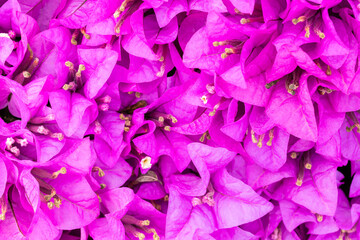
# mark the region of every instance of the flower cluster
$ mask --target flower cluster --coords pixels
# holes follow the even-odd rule
[[[333,239],[341,240],[360,239],[360,118],[360,2],[355,0],[80,0],[0,0],[0,239],[23,240],[81,239],[184,240],[238,240]]]

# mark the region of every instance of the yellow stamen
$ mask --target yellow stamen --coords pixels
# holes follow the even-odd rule
[[[172,122],[173,123],[177,123],[178,120],[175,118],[177,117],[175,117],[171,115],[170,114],[170,118]]]
[[[45,201],[50,201],[56,194],[55,188],[54,190],[53,188],[50,194],[51,195],[45,195],[44,197]]]
[[[271,129],[269,133],[269,139],[267,143],[265,144],[268,146],[272,146],[272,142],[274,137],[274,129]]]
[[[204,103],[202,104],[207,104],[208,100],[207,96],[203,95],[201,98],[201,101]]]
[[[326,38],[325,37],[325,34],[319,29],[314,29],[314,31],[317,35],[318,36],[322,39]]]
[[[255,136],[255,133],[252,129],[251,131],[251,138],[253,143],[258,143],[258,141]]]
[[[84,71],[85,70],[85,66],[82,64],[80,64],[78,70],[79,71]]]
[[[127,5],[129,1],[130,0],[127,0],[123,1],[119,9],[120,12],[124,12]]]
[[[54,203],[52,202],[47,202],[47,206],[49,209],[53,209],[54,205]]]
[[[52,179],[56,179],[57,178],[59,174],[66,174],[67,171],[65,167],[63,167],[58,171],[54,172],[51,177]]]
[[[23,71],[23,74],[24,78],[30,78],[31,76],[31,74],[27,71]]]
[[[81,28],[81,30],[80,30],[82,34],[83,34],[85,38],[89,40],[91,37],[88,33],[87,34],[85,28]]]
[[[360,124],[359,123],[355,123],[355,124],[349,127],[346,127],[346,131],[349,132],[350,132],[355,128],[357,128],[357,132],[360,133]]]
[[[62,89],[66,91],[72,88],[71,87],[69,84],[68,84],[64,84],[62,88],[64,88]]]
[[[95,166],[97,167],[93,167],[92,170],[92,172],[98,172],[98,176],[100,177],[104,177],[105,176],[105,172],[99,167]]]
[[[1,208],[0,220],[5,220],[5,216],[7,211],[7,202],[5,200],[4,195],[0,198]]]
[[[246,18],[242,18],[240,21],[241,24],[245,24],[250,22],[250,20]]]
[[[296,19],[297,18],[292,19],[292,23],[295,25],[300,22],[304,22],[306,19],[306,17],[304,16],[300,16],[300,17]]]
[[[151,161],[151,157],[147,156],[145,158],[141,159],[141,163],[140,161],[141,167],[143,169],[148,169],[152,167]]]
[[[228,56],[225,52],[221,54],[221,58],[224,59]]]
[[[333,73],[332,72],[329,65],[327,66],[326,75],[329,76]]]
[[[100,183],[100,188],[103,189],[106,187],[106,184],[102,183],[101,185]]]
[[[74,68],[74,64],[72,62],[68,61],[66,61],[65,63],[65,67],[66,66],[71,69],[73,69]]]
[[[204,142],[205,138],[205,137],[207,134],[207,132],[206,132],[204,133],[203,133],[199,140],[200,142]]]
[[[290,156],[292,159],[296,159],[297,157],[297,153],[295,152],[291,152]]]
[[[150,228],[142,227],[141,229],[147,233],[153,233],[153,240],[159,240],[160,238],[155,229],[154,228]]]
[[[262,148],[263,144],[262,146],[262,142],[264,138],[264,134],[263,134],[259,136],[259,140],[257,144],[258,147],[261,148]]]
[[[237,14],[243,14],[236,8],[235,7],[234,12]]]
[[[316,213],[315,215],[317,219],[318,222],[322,222],[323,220],[323,215],[318,214]]]
[[[54,198],[54,204],[56,208],[60,208],[61,203],[62,205],[62,200],[59,198]]]
[[[220,46],[220,42],[218,41],[214,41],[213,44],[214,47]]]
[[[305,27],[305,37],[308,38],[310,37],[310,27],[311,26],[307,25]]]

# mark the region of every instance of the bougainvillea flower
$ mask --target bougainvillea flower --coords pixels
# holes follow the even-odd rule
[[[1,55],[0,67],[4,75],[15,76],[16,74],[16,69],[18,74],[22,68],[27,67],[26,57],[26,53],[28,48],[28,43],[31,39],[39,30],[37,22],[27,14],[21,12],[20,6],[17,1],[8,1],[0,7],[0,14],[4,20],[0,24],[1,32],[2,36],[0,37],[2,40],[1,48],[2,50]],[[24,58],[25,62],[22,62]],[[5,40],[5,38],[9,40]]]

